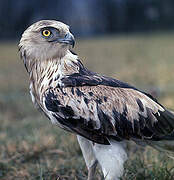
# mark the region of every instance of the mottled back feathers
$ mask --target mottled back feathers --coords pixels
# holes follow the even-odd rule
[[[114,139],[119,141],[125,139],[131,139],[135,138],[145,140],[160,140],[173,131],[174,126],[172,122],[174,118],[171,118],[171,114],[157,103],[144,94],[136,90],[131,88],[120,87],[114,87],[103,85],[83,85],[83,86],[59,88],[53,89],[48,90],[45,95],[45,105],[48,110],[52,112],[53,116],[59,121],[60,121],[70,128],[75,132],[95,142],[105,144],[109,144],[109,139]],[[55,99],[56,101],[52,100]]]

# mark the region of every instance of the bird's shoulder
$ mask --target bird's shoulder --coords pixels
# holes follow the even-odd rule
[[[76,59],[78,60],[72,64],[77,67],[78,67],[78,72],[74,73],[72,73],[62,78],[61,81],[64,87],[69,87],[88,86],[93,86],[102,85],[110,87],[121,88],[125,88],[135,90],[136,93],[138,91],[144,94],[150,98],[154,101],[158,103],[156,99],[151,95],[138,89],[131,85],[125,82],[123,82],[115,78],[104,76],[90,70],[83,65],[80,59]],[[76,55],[75,53],[72,54]]]

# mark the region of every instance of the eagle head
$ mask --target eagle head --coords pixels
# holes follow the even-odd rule
[[[74,37],[70,32],[69,30],[69,26],[61,22],[53,20],[42,20],[33,24],[25,30],[20,41],[19,46],[19,50],[21,54],[21,56],[26,56],[22,58],[25,60],[24,61],[28,59],[43,60],[59,58],[61,58],[65,56],[67,52],[70,48],[70,46],[74,47],[75,42]]]

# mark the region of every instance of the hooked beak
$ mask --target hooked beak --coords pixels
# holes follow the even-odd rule
[[[64,38],[61,38],[57,39],[57,42],[62,43],[68,44],[72,45],[73,48],[75,44],[75,40],[74,37],[71,33],[67,33]]]

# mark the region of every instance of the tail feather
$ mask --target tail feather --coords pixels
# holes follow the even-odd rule
[[[167,116],[166,117],[168,121],[172,128],[173,127],[174,129],[174,114],[170,111],[165,111],[167,112]]]
[[[164,112],[160,113],[160,116],[158,118],[159,123],[163,125],[163,130],[169,133],[170,136],[171,132],[173,132],[174,128],[174,115],[171,111],[165,110]]]
[[[174,111],[168,110],[170,111],[166,110],[164,115],[163,113],[163,115],[169,124],[173,129],[173,131],[169,134],[160,138],[162,140],[158,141],[146,141],[147,144],[162,152],[166,153],[169,157],[174,159]]]

